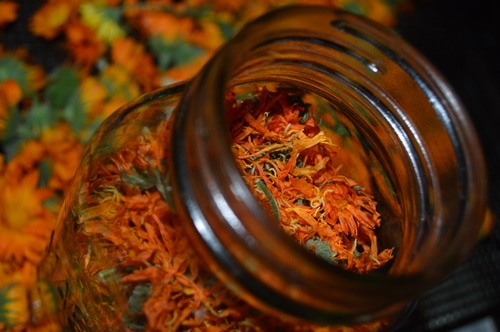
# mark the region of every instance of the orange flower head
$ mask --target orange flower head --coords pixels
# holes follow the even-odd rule
[[[118,38],[122,38],[125,36],[125,32],[121,26],[114,20],[109,17],[105,14],[105,6],[96,2],[84,2],[80,5],[79,10],[83,24],[94,30],[99,39],[107,43],[110,43],[114,40]]]
[[[4,131],[6,124],[8,118],[12,107],[19,103],[22,97],[22,91],[20,85],[14,79],[8,79],[0,83],[0,134]]]
[[[11,1],[3,1],[5,2],[0,2],[0,28],[1,28],[10,23],[16,20],[17,16],[17,11],[19,6],[20,5],[15,2]]]
[[[80,98],[90,119],[93,120],[97,117],[102,106],[108,96],[108,93],[106,89],[106,86],[95,77],[93,76],[87,76],[82,79],[80,86]]]
[[[80,23],[73,23],[67,25],[65,32],[67,40],[67,45],[69,52],[74,59],[76,63],[86,68],[91,68],[99,58],[103,55],[106,50],[106,47],[103,41],[98,38],[94,30]]]
[[[27,65],[28,71],[28,87],[29,91],[38,91],[44,87],[45,87],[46,83],[47,83],[46,74],[42,66],[36,65]]]
[[[116,63],[121,65],[125,68],[130,72],[133,72],[136,67],[140,64],[141,59],[145,54],[144,50],[144,46],[135,42],[130,38],[121,38],[116,40],[112,43],[111,54],[111,59]]]
[[[118,39],[113,42],[111,50],[111,57],[114,62],[124,67],[128,72],[132,74],[143,87],[145,91],[149,91],[159,86],[159,77],[157,68],[151,55],[145,52],[144,46],[135,42],[129,38],[125,38],[121,39]]]
[[[191,33],[194,27],[194,23],[191,18],[183,17],[178,17],[174,14],[153,10],[144,10],[129,10],[125,15],[134,27],[135,26],[144,36],[161,36],[168,40],[173,40],[180,37],[186,37]]]
[[[348,11],[356,13],[356,14],[365,16],[383,25],[388,26],[393,26],[395,23],[395,13],[392,11],[396,10],[390,6],[387,1],[371,0],[334,0],[333,4]]]
[[[13,184],[5,181],[9,174],[0,174],[0,261],[12,261],[21,262],[28,261],[34,264],[38,264],[42,259],[52,231],[55,221],[55,216],[50,213],[43,203],[47,199],[53,195],[49,190],[37,188],[39,173],[35,170],[27,175],[17,183]]]
[[[114,97],[112,98],[118,97],[122,98],[127,101],[139,96],[141,92],[140,88],[137,83],[136,79],[126,70],[121,65],[113,63],[104,69],[101,73],[101,79],[107,83],[108,93]]]
[[[83,144],[78,139],[75,134],[71,132],[69,125],[65,123],[59,123],[54,127],[48,128],[44,128],[40,140],[40,142],[44,147],[51,161],[52,171],[52,176],[48,183],[48,187],[53,190],[63,190],[68,187],[80,163],[83,150]]]
[[[50,1],[45,3],[35,14],[32,18],[30,26],[31,31],[36,35],[48,39],[52,39],[58,35],[63,29],[69,18],[72,11],[71,2],[60,0],[58,1]]]
[[[5,167],[5,174],[9,174],[4,179],[6,186],[15,186],[28,174],[34,171],[42,160],[47,157],[46,150],[39,141],[32,139],[25,142],[22,146],[20,150],[10,162]]]
[[[200,56],[199,56],[192,61],[184,65],[174,67],[166,71],[164,79],[167,83],[180,81],[192,78],[195,75],[200,71],[203,66],[208,60],[211,55],[210,53],[206,53]]]
[[[22,97],[22,92],[21,88],[19,84],[16,80],[12,79],[8,79],[0,83],[0,100],[3,100],[10,108],[18,103],[19,103]]]
[[[219,47],[226,41],[220,29],[216,23],[207,20],[199,22],[200,26],[187,36],[187,40],[193,44],[201,47],[208,50],[213,51]]]

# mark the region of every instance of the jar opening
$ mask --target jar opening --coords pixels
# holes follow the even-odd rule
[[[461,108],[451,90],[430,65],[398,37],[355,16],[314,6],[282,10],[265,16],[246,28],[218,53],[190,85],[180,105],[177,122],[178,129],[194,128],[196,134],[176,143],[174,150],[183,151],[187,148],[190,156],[176,164],[174,169],[193,164],[192,169],[182,173],[178,188],[182,195],[184,213],[194,220],[192,234],[206,244],[200,251],[211,251],[207,258],[216,269],[222,264],[226,279],[254,303],[310,318],[320,313],[339,320],[339,312],[346,316],[379,311],[416,294],[447,272],[437,267],[443,264],[450,266],[458,262],[454,253],[436,255],[441,240],[448,240],[456,251],[459,244],[452,237],[464,239],[469,233],[457,226],[466,223],[474,231],[484,212],[483,166],[475,137],[464,133],[464,129],[471,129]],[[261,183],[248,184],[243,179],[252,167],[238,168],[231,142],[231,128],[225,112],[228,89],[235,93],[235,101],[256,99],[251,94],[264,88],[272,91],[285,90],[303,98],[300,102],[309,104],[322,128],[348,152],[342,161],[342,175],[369,188],[377,201],[377,210],[382,219],[376,243],[381,250],[394,248],[395,258],[378,272],[360,275],[349,273],[314,256],[289,238],[275,225],[276,205],[269,193],[270,187]],[[274,302],[265,295],[270,289],[288,300]],[[268,203],[260,204],[251,190],[260,191]],[[204,191],[190,188],[196,183],[205,183]],[[479,197],[472,197],[471,192],[480,191]],[[266,166],[272,174],[273,167],[271,162]],[[355,253],[359,248],[351,243]]]

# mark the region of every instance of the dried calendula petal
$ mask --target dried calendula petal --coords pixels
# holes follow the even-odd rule
[[[336,155],[343,153],[341,147],[337,147],[315,119],[307,104],[302,101],[299,96],[284,90],[270,91],[265,87],[256,90],[253,100],[236,101],[234,92],[229,92],[226,100],[228,107],[234,154],[245,178],[264,208],[268,207],[284,231],[309,250],[314,252],[320,257],[354,272],[364,273],[380,267],[392,258],[392,248],[378,252],[375,233],[376,228],[380,226],[380,215],[376,209],[377,203],[360,184],[340,174],[341,166]]]

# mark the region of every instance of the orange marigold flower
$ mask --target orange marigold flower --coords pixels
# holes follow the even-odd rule
[[[393,26],[395,23],[395,14],[393,11],[394,9],[389,5],[387,1],[373,0],[333,0],[333,5],[337,6],[346,10],[354,12],[357,14],[365,16],[377,22],[386,26]]]
[[[101,82],[94,76],[86,76],[81,81],[79,90],[80,92],[80,98],[84,106],[86,114],[88,114],[89,120],[94,120],[98,115],[102,105],[108,96],[108,92],[105,85]]]
[[[68,187],[70,182],[72,179],[81,160],[81,156],[83,151],[83,145],[72,131],[69,125],[62,122],[53,127],[44,128],[41,135],[40,142],[45,148],[47,155],[50,159],[52,168],[52,176],[48,183],[48,187],[54,190],[63,190]]]
[[[8,79],[0,83],[0,133],[2,133],[5,128],[7,118],[8,118],[10,109],[20,101],[22,97],[22,91],[20,85],[14,79]]]
[[[22,146],[20,150],[10,162],[5,167],[5,173],[9,175],[4,178],[5,184],[14,186],[24,178],[28,174],[32,173],[37,168],[39,163],[46,157],[46,151],[43,145],[37,140],[27,140]]]
[[[56,0],[47,2],[36,12],[31,21],[30,28],[33,34],[49,39],[53,38],[61,32],[68,20],[72,11],[71,1]]]
[[[128,72],[133,74],[136,79],[143,87],[143,91],[148,91],[159,86],[158,70],[151,55],[146,53],[143,45],[135,42],[129,38],[125,38],[123,39],[118,39],[113,42],[111,50],[111,58],[115,63],[119,64],[128,70]]]
[[[16,80],[12,79],[8,79],[0,83],[0,100],[4,100],[9,107],[11,107],[19,103],[22,97],[22,92],[21,88],[19,84]]]
[[[47,80],[45,71],[42,66],[36,65],[27,64],[28,72],[28,83],[30,91],[37,91],[41,89],[46,86]]]
[[[131,100],[141,94],[141,90],[135,78],[131,73],[124,69],[121,65],[112,63],[112,64],[106,67],[101,73],[101,79],[107,82],[108,93],[114,97],[122,98],[127,101]]]
[[[130,72],[133,72],[136,67],[140,64],[141,60],[145,53],[144,50],[144,46],[135,42],[129,38],[121,38],[116,40],[112,43],[111,54],[111,59],[116,63],[121,65],[125,68]]]
[[[18,283],[12,283],[7,285],[1,290],[3,294],[2,299],[5,304],[1,306],[2,312],[2,321],[5,321],[8,325],[13,327],[16,326],[23,325],[28,322],[30,316],[29,311],[28,290],[25,286]]]
[[[168,40],[173,40],[182,36],[186,37],[192,32],[194,25],[192,18],[175,16],[174,14],[163,12],[156,10],[134,9],[125,12],[124,16],[129,20],[131,24],[145,36],[153,36],[158,35],[163,37]]]
[[[203,20],[198,23],[197,28],[193,30],[191,34],[187,36],[186,40],[194,45],[201,47],[208,50],[213,51],[223,44],[226,40],[217,24],[213,22],[207,20]]]
[[[110,100],[103,104],[102,108],[100,111],[100,116],[103,120],[109,116],[113,113],[119,108],[128,102],[129,100],[125,98],[122,96],[113,96]]]
[[[166,71],[163,80],[163,84],[167,84],[170,83],[184,80],[192,78],[196,74],[200,71],[203,65],[207,62],[211,55],[209,52],[208,52],[196,58],[192,61],[186,64],[180,66],[174,67]]]
[[[229,1],[225,0],[214,0],[213,2],[214,10],[218,12],[229,12],[233,14],[240,13],[242,12],[242,9],[249,7],[261,7],[259,8],[267,7],[268,5],[265,0],[256,1],[238,0]],[[291,1],[287,1],[288,4]]]
[[[73,23],[67,25],[65,32],[67,40],[67,46],[70,53],[76,63],[87,69],[91,68],[95,63],[104,53],[106,49],[104,42],[100,40],[92,29],[80,23]]]
[[[16,20],[17,16],[17,12],[19,5],[16,3],[12,1],[2,1],[4,2],[0,2],[0,28],[1,28],[7,24],[12,22]]]
[[[80,6],[80,11],[82,22],[89,27],[95,30],[98,37],[102,40],[106,42],[110,43],[117,38],[122,38],[125,36],[125,32],[119,24],[105,14],[105,8],[102,4],[89,2],[83,2]]]
[[[396,14],[393,7],[392,9],[387,2],[383,1],[379,1],[371,0],[369,6],[369,10],[367,14],[367,17],[382,24],[386,26],[394,26],[396,23]]]
[[[14,284],[15,283],[30,287],[36,283],[37,267],[29,262],[25,262],[21,264],[16,263],[12,262],[0,261],[0,289],[10,284]]]
[[[55,224],[56,217],[43,205],[44,201],[52,196],[52,192],[47,189],[37,187],[39,179],[39,172],[34,170],[21,179],[18,183],[14,183],[5,181],[10,175],[5,173],[0,174],[0,261],[14,261],[20,263],[27,261],[37,265],[42,259],[53,228]]]

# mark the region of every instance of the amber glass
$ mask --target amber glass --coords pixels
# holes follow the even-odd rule
[[[484,164],[477,138],[465,111],[457,97],[442,77],[421,55],[394,33],[362,18],[332,9],[317,7],[292,7],[269,13],[248,25],[218,52],[192,81],[154,91],[121,108],[104,123],[91,140],[66,202],[55,238],[55,248],[47,263],[46,271],[57,271],[52,278],[62,288],[65,284],[83,319],[92,315],[114,315],[124,310],[127,296],[113,278],[113,271],[101,249],[105,245],[84,232],[78,211],[88,211],[82,194],[94,169],[131,138],[149,132],[152,142],[165,150],[163,159],[157,161],[159,173],[144,173],[144,182],[153,181],[175,213],[193,247],[215,276],[251,306],[278,317],[299,319],[321,324],[357,324],[391,315],[434,285],[458,265],[475,244],[486,207],[486,181]],[[366,186],[379,203],[382,225],[377,234],[379,248],[394,248],[394,259],[381,269],[365,274],[356,274],[326,262],[298,245],[283,232],[252,195],[234,161],[223,99],[228,88],[235,89],[238,98],[245,98],[252,89],[261,86],[299,92],[313,107],[319,123],[347,153],[343,157],[342,174]],[[103,274],[104,285],[90,286],[85,284],[87,273]],[[106,306],[92,307],[93,302],[104,301]],[[161,136],[166,122],[169,137]],[[84,255],[90,251],[102,254]]]

